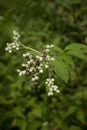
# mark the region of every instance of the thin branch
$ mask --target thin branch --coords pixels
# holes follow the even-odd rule
[[[25,46],[24,44],[20,43],[20,44],[23,48],[28,49],[37,53],[40,54],[40,52],[30,47]]]

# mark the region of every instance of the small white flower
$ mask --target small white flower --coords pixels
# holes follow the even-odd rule
[[[33,72],[34,68],[35,67],[31,67],[29,71],[32,72]]]
[[[8,51],[8,48],[6,46],[5,51]]]
[[[28,65],[26,64],[22,64],[23,67],[26,67]]]
[[[41,57],[38,58],[40,59],[38,60],[43,61],[43,58]]]
[[[31,58],[30,63],[33,63],[33,59],[32,60]]]
[[[50,56],[48,55],[47,54],[46,58],[49,62],[50,60]]]
[[[53,43],[51,46],[50,44],[50,48],[53,48],[54,47]]]
[[[53,92],[48,92],[48,96],[54,95],[53,94]]]
[[[36,57],[38,60],[40,56],[37,55]]]
[[[13,50],[9,50],[9,53],[13,52],[11,51]]]
[[[23,75],[22,74],[21,70],[19,73],[19,76]]]
[[[26,56],[26,54],[21,55],[25,58]]]
[[[42,69],[38,72],[43,73],[43,70]]]
[[[22,72],[23,75],[27,73],[26,72],[24,69]]]
[[[39,78],[40,77],[36,76],[32,78],[31,81],[35,81],[39,79]]]
[[[16,47],[16,50],[19,50],[19,47]]]
[[[17,69],[17,72],[20,72],[20,69]]]
[[[54,82],[54,78],[50,79]]]
[[[57,93],[60,93],[60,90],[56,90]]]
[[[36,75],[35,80],[38,80],[40,78],[37,76]]]
[[[49,50],[50,46],[51,45],[46,45],[46,49],[47,47]]]
[[[49,49],[54,47],[53,43],[52,45],[46,45],[46,48]]]
[[[14,31],[13,32],[13,37],[14,41],[11,43],[7,43],[7,47],[4,49],[10,53],[14,50],[13,49],[19,50],[20,45],[20,41],[19,40],[20,36],[18,32]]]
[[[15,45],[15,43],[13,42],[10,44]]]
[[[56,59],[52,57],[51,60],[52,61],[54,61]]]
[[[13,33],[13,38],[16,40],[18,40],[20,37],[19,33],[14,30]]]
[[[52,86],[54,91],[57,91],[58,87],[59,86],[54,85]]]
[[[40,63],[40,67],[44,66],[42,65],[44,64]]]
[[[47,85],[48,83],[46,80],[45,84]]]
[[[37,80],[33,77],[31,80],[32,81],[33,81]]]
[[[30,56],[30,53],[28,52],[27,51],[26,56]]]
[[[48,52],[51,50],[47,49],[44,51]]]
[[[46,64],[45,67],[46,69],[50,67]]]
[[[58,86],[54,84],[54,78],[47,78],[45,83],[48,87],[48,96],[50,95],[54,95],[53,94],[54,91],[58,93],[59,93]]]
[[[36,67],[39,69],[37,70],[41,70],[42,69],[41,66]]]
[[[50,92],[52,92],[54,90],[51,88],[49,88]]]
[[[31,62],[29,61],[27,61],[27,64],[31,64]]]

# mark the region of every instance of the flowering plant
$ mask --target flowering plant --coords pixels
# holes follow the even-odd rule
[[[55,92],[58,93],[60,92],[58,85],[55,84],[54,73],[58,75],[61,79],[67,83],[70,78],[73,77],[74,72],[75,74],[74,62],[72,58],[72,55],[76,56],[83,59],[86,59],[85,52],[87,51],[87,47],[85,45],[74,43],[69,45],[63,50],[60,48],[53,45],[46,45],[45,49],[40,52],[30,47],[28,47],[21,43],[20,38],[19,32],[13,31],[13,42],[11,43],[7,43],[7,45],[5,49],[7,51],[10,53],[11,53],[15,50],[21,50],[21,48],[28,50],[31,50],[29,51],[25,51],[27,52],[22,54],[23,60],[24,61],[21,65],[21,69],[17,69],[18,74],[19,76],[26,75],[30,77],[30,81],[37,85],[40,80],[41,75],[44,75],[44,72],[46,72],[45,81],[44,80],[45,84],[44,85],[46,88],[48,95],[49,96],[53,95]],[[32,54],[31,51],[34,52],[36,53],[34,54]]]
[[[54,78],[52,78],[51,69],[50,71],[51,67],[50,61],[54,61],[55,59],[55,58],[50,56],[50,53],[49,53],[54,46],[55,45],[47,45],[45,49],[41,52],[38,51],[33,49],[34,48],[27,47],[20,42],[20,36],[18,32],[14,31],[13,34],[13,42],[11,43],[7,43],[7,47],[4,49],[10,53],[13,53],[11,52],[15,49],[16,50],[20,50],[21,47],[25,48],[23,49],[28,49],[37,53],[36,55],[32,54],[28,52],[26,52],[26,53],[22,55],[25,63],[23,63],[21,64],[22,68],[21,70],[19,69],[17,69],[18,74],[19,76],[26,75],[31,75],[31,82],[34,82],[36,84],[40,78],[41,74],[43,74],[46,69],[48,72],[48,77],[46,79],[45,84],[47,85],[48,95],[48,96],[53,95],[54,91],[55,92],[59,93],[59,89],[57,85],[56,86],[54,82],[55,82]]]

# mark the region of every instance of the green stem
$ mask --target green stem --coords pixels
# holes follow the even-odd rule
[[[24,44],[20,43],[20,44],[23,48],[28,49],[37,53],[40,54],[40,52],[30,47],[25,46]]]

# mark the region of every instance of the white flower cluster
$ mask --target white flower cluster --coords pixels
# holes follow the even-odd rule
[[[27,74],[32,74],[33,76],[31,80],[33,81],[37,81],[39,79],[39,75],[43,73],[44,73],[44,69],[48,69],[49,67],[49,62],[52,60],[56,60],[54,58],[50,57],[46,51],[45,49],[41,54],[36,56],[31,54],[27,52],[26,54],[23,54],[23,57],[25,60],[27,62],[21,65],[22,66],[22,70],[19,70],[18,68],[17,72],[19,73],[19,76]]]
[[[41,74],[42,74],[47,71],[46,70],[47,68],[48,77],[49,77],[49,73],[48,73],[50,70],[50,61],[54,61],[56,59],[53,57],[51,57],[49,53],[52,47],[53,49],[54,45],[47,45],[45,49],[46,50],[44,50],[40,53],[38,54],[40,55],[35,55],[31,54],[28,52],[24,54],[23,53],[23,58],[24,62],[25,63],[21,64],[21,69],[18,69],[17,71],[19,75],[20,76],[25,75],[29,75],[31,77],[31,81],[36,83],[40,78]],[[33,50],[35,49],[29,48],[27,47],[20,42],[20,36],[18,32],[14,31],[13,32],[13,42],[11,43],[7,43],[7,47],[4,49],[10,53],[14,50],[12,49],[19,50],[20,47],[24,47],[25,49],[29,49],[33,51],[38,52],[38,51]],[[58,86],[53,83],[55,82],[54,79],[55,78],[47,78],[45,83],[48,88],[47,87],[48,91],[48,96],[55,94],[53,93],[55,92],[59,93],[59,91]]]
[[[48,45],[45,47],[49,49],[54,47],[53,43],[52,45]]]
[[[53,94],[54,92],[59,93],[60,92],[57,85],[54,84],[54,78],[47,78],[45,83],[48,87],[48,96],[54,95]]]
[[[28,53],[23,54],[23,58],[24,58],[26,62],[25,63],[20,66],[22,66],[22,70],[19,70],[18,68],[17,72],[19,73],[19,76],[27,74],[27,75],[31,75],[32,76],[31,80],[32,82],[36,82],[40,79],[40,75],[44,73],[44,70],[49,68],[50,66],[50,61],[55,60],[55,59],[48,54],[48,52],[47,48],[51,48],[54,46],[50,45],[52,46],[47,46],[45,50],[39,55],[35,55],[37,56],[31,54],[27,52]],[[55,91],[56,92],[58,93],[59,91],[58,86],[54,84],[54,79],[49,78],[47,79],[46,80],[46,84],[48,87],[48,96],[53,95]]]
[[[7,51],[10,53],[11,53],[13,49],[19,50],[20,44],[20,39],[19,41],[20,36],[18,32],[14,31],[13,32],[13,42],[11,43],[7,43],[7,47],[4,49]]]

